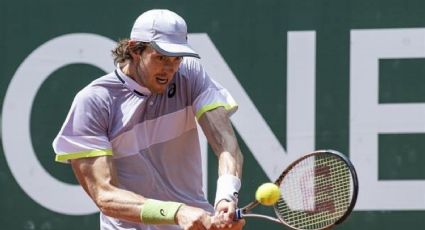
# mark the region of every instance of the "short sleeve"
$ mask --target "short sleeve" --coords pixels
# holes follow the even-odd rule
[[[77,94],[71,106],[71,108],[61,129],[53,142],[53,148],[56,154],[56,161],[65,163],[73,159],[108,155],[112,155],[112,146],[107,135],[109,111],[106,101],[95,92],[86,88]]]
[[[198,119],[207,111],[214,109],[218,107],[223,107],[227,110],[232,114],[236,111],[238,106],[234,99],[228,91],[217,82],[208,76],[208,75],[198,60],[194,58],[185,58],[184,62],[184,71],[187,76],[190,83],[192,102],[193,111],[197,119]]]

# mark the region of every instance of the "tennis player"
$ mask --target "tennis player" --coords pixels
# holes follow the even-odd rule
[[[185,21],[175,13],[168,10],[150,10],[139,16],[134,24],[129,39],[121,40],[113,51],[116,70],[93,81],[79,92],[75,97],[65,121],[53,144],[56,155],[56,161],[70,163],[79,182],[100,210],[100,229],[163,229],[242,229],[243,221],[234,222],[233,217],[237,202],[237,195],[240,188],[243,158],[234,133],[229,117],[237,108],[237,104],[227,90],[209,77],[198,60],[199,56],[187,43],[187,29]],[[201,158],[196,119],[202,128],[210,145],[216,154],[219,162],[216,198],[213,206],[209,204],[202,190],[202,177]]]

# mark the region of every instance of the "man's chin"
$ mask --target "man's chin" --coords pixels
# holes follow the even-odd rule
[[[157,89],[151,90],[152,93],[157,94],[164,94],[166,90],[166,88],[162,89]]]

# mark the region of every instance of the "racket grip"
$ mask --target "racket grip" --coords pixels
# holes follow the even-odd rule
[[[243,213],[242,209],[236,209],[234,217],[234,220],[239,220],[243,218]]]

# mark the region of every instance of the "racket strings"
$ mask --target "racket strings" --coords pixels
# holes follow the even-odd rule
[[[293,227],[300,229],[320,229],[335,223],[345,212],[350,204],[352,194],[353,186],[350,170],[343,161],[336,157],[325,155],[323,156],[312,156],[304,159],[294,166],[285,177],[281,185],[282,196],[276,205],[277,213],[285,223]]]

